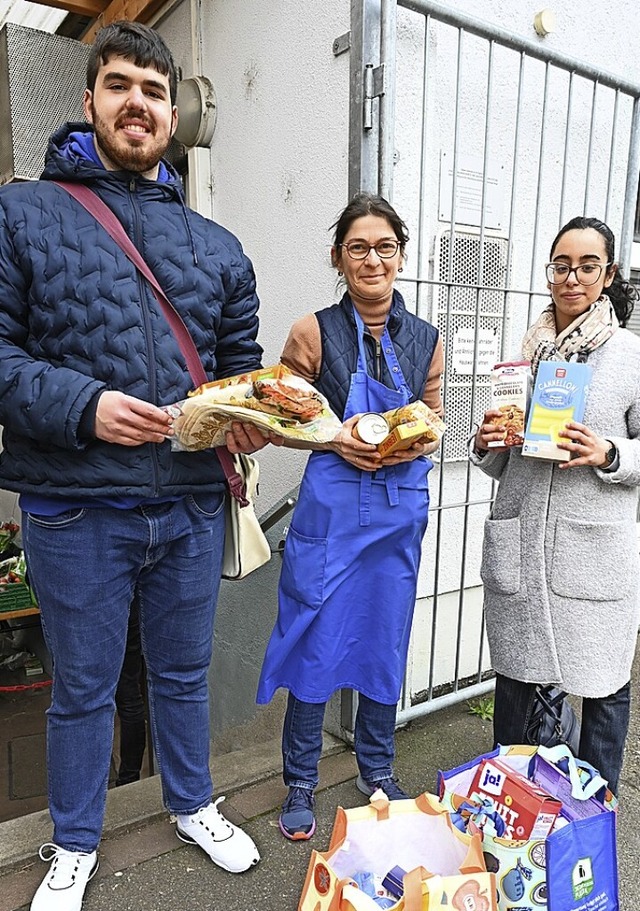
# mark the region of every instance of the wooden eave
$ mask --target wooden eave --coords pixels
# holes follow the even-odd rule
[[[164,4],[165,0],[34,0],[42,5],[66,11],[92,20],[91,24],[82,37],[82,41],[91,43],[97,31],[103,26],[120,19],[145,22]]]

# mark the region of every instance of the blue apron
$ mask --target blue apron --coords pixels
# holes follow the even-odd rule
[[[427,475],[433,463],[425,457],[374,472],[361,471],[334,452],[312,452],[303,475],[299,496],[285,544],[279,588],[279,614],[267,648],[258,687],[257,702],[266,704],[279,686],[287,688],[300,700],[314,703],[325,702],[337,689],[352,688],[384,704],[395,704],[399,699],[404,673],[416,595],[422,540],[427,527],[429,498]],[[367,374],[364,344],[364,325],[355,308],[359,353],[356,371],[352,376],[343,421],[360,412],[383,412],[408,403],[411,399],[386,326],[381,339],[382,352],[396,387],[391,389]]]

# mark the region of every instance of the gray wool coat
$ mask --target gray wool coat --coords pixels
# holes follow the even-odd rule
[[[571,693],[590,698],[607,696],[629,681],[639,626],[639,568],[636,517],[640,471],[640,339],[626,329],[620,329],[603,345],[589,355],[588,362],[594,369],[583,422],[599,435],[612,440],[618,449],[619,464],[612,473],[584,466],[560,470],[556,462],[522,456],[520,449],[471,455],[471,461],[499,482],[494,507],[485,522],[481,572],[484,588],[486,625],[493,668],[499,673],[521,681],[556,684]]]

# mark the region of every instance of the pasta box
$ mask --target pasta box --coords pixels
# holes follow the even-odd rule
[[[571,456],[570,452],[559,448],[557,444],[563,440],[558,434],[571,421],[579,422],[583,420],[592,372],[592,368],[588,364],[560,361],[541,361],[536,376],[522,449],[523,456],[559,461],[568,461]]]
[[[470,798],[489,799],[493,807],[503,819],[506,825],[504,837],[513,840],[543,839],[549,834],[562,807],[561,801],[498,759],[483,759],[477,769],[469,793]]]

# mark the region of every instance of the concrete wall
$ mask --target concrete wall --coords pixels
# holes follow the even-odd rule
[[[347,198],[349,56],[333,57],[332,40],[349,29],[349,3],[344,0],[323,1],[321,16],[315,4],[284,0],[274,3],[238,2],[234,0],[215,0],[202,6],[202,53],[206,73],[212,80],[218,96],[218,121],[211,149],[215,218],[238,235],[255,266],[261,303],[260,341],[265,350],[264,364],[277,362],[290,325],[302,315],[335,301],[335,276],[329,260],[330,227]],[[265,508],[287,493],[307,458],[300,453],[270,450],[260,457],[264,467],[263,499]]]

